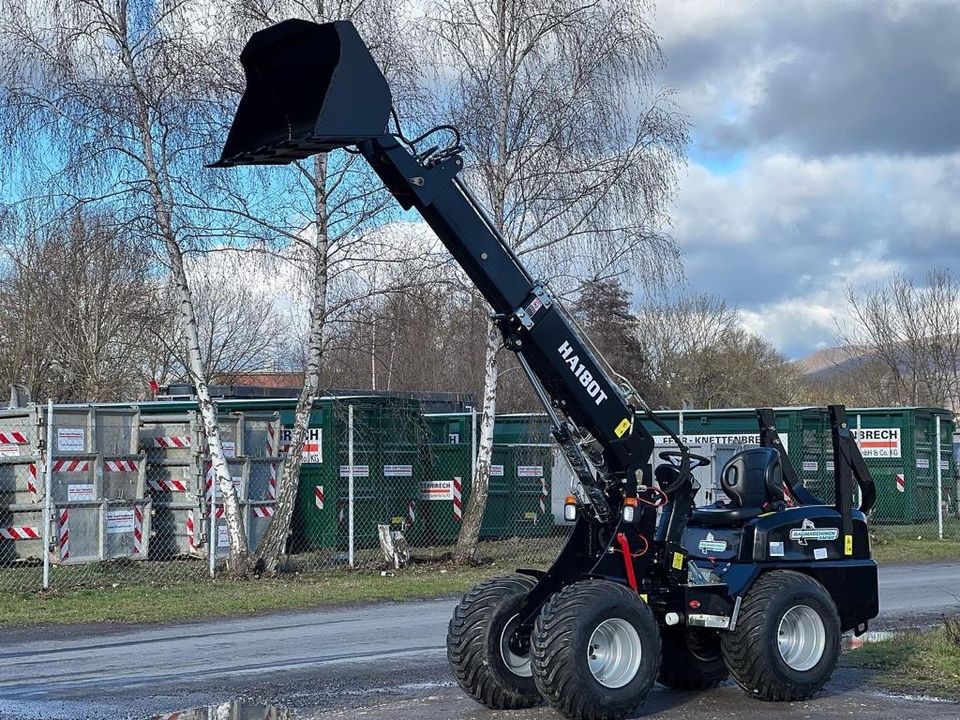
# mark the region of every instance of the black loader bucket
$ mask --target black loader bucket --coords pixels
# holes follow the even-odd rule
[[[241,55],[247,86],[238,108],[221,157],[214,168],[245,164],[281,164],[384,135],[391,105],[390,90],[382,73],[351,22],[343,21],[321,24],[293,18],[255,33],[248,42]]]

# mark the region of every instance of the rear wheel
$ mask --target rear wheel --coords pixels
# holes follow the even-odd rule
[[[518,612],[521,603],[536,583],[534,578],[520,575],[489,579],[478,584],[465,594],[456,608],[448,626],[447,643],[447,655],[455,677],[461,688],[479,702],[493,709],[515,709],[531,707],[541,701],[531,673],[529,642],[517,643],[513,633],[519,622]]]
[[[776,571],[761,576],[745,597],[735,630],[722,635],[722,648],[725,661],[734,679],[749,694],[762,700],[783,701],[805,700],[818,692],[830,678],[840,655],[840,621],[834,604],[828,592],[814,579],[801,573],[790,571]]]
[[[658,681],[668,687],[680,690],[701,690],[714,687],[727,678],[729,674],[722,653],[719,634],[715,631],[695,628],[674,627],[661,627],[662,657]]]
[[[540,692],[551,705],[564,714],[577,720],[614,720],[628,716],[643,703],[656,677],[660,659],[660,640],[656,622],[651,611],[635,592],[624,586],[606,581],[591,580],[570,585],[552,597],[538,616],[531,639],[533,677]]]

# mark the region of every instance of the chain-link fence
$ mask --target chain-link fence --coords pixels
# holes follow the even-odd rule
[[[166,582],[217,577],[225,572],[230,546],[223,503],[207,454],[202,419],[194,405],[170,403],[136,407],[44,406],[0,413],[0,591]],[[326,399],[312,414],[281,573],[292,575],[344,569],[377,570],[391,568],[398,557],[414,564],[449,562],[471,497],[476,448],[475,413],[425,414],[417,401],[392,398]],[[545,566],[554,558],[569,531],[562,520],[562,504],[571,484],[562,458],[551,443],[544,419],[533,416],[503,416],[498,420],[487,501],[476,559],[512,566]],[[240,409],[221,407],[218,425],[249,548],[254,552],[275,515],[278,486],[290,439],[290,414],[249,404]]]
[[[203,425],[194,403],[156,403],[133,407],[77,406],[34,407],[0,412],[0,591],[200,580],[224,574],[229,548],[223,505],[206,456]],[[474,412],[426,413],[418,401],[396,398],[325,398],[312,413],[287,546],[279,571],[289,576],[345,570],[391,570],[399,557],[415,564],[450,562],[472,496],[478,419]],[[849,420],[879,491],[870,524],[876,543],[928,538],[960,541],[960,482],[953,454],[953,421],[949,412],[920,409],[850,411]],[[570,493],[571,473],[551,439],[545,416],[501,415],[497,419],[487,499],[475,559],[508,570],[517,567],[544,568],[555,558],[570,531],[563,519],[563,500]],[[220,432],[249,545],[254,551],[275,515],[278,483],[288,447],[293,403],[221,403]],[[726,499],[718,483],[723,464],[736,452],[757,442],[756,417],[752,410],[665,412],[660,418],[713,464],[697,470],[699,506]],[[808,489],[828,504],[833,501],[833,462],[829,420],[823,409],[778,409],[777,425],[795,469]],[[647,425],[657,438],[657,452],[674,448],[661,429]]]
[[[358,402],[339,401],[331,406],[331,432],[316,435],[325,456],[303,467],[287,560],[288,568],[301,572],[336,566],[378,568],[388,562],[389,544],[395,542],[399,557],[408,554],[412,563],[450,561],[472,493],[476,447],[476,416],[472,413],[424,414],[416,402]],[[562,519],[562,505],[570,487],[569,476],[543,419],[529,415],[498,417],[486,505],[475,559],[541,566],[551,562],[569,531]]]

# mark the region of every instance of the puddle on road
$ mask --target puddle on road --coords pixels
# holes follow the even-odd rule
[[[149,720],[293,720],[297,717],[293,710],[276,706],[260,704],[236,700],[215,705],[153,716]]]
[[[869,631],[858,637],[851,634],[845,634],[842,638],[842,650],[850,650],[859,648],[866,644],[880,642],[892,639],[898,634],[892,631]]]

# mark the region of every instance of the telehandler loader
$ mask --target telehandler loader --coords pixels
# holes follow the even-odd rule
[[[875,499],[874,485],[851,434],[842,405],[828,408],[832,431],[836,500],[828,506],[809,493],[797,478],[775,428],[771,409],[758,410],[761,445],[738,453],[721,470],[721,486],[728,499],[708,507],[693,507],[697,487],[691,470],[710,461],[691,452],[595,350],[547,285],[531,276],[459,176],[464,166],[458,135],[446,145],[427,140],[432,131],[411,142],[403,135],[393,110],[389,85],[353,25],[345,21],[322,24],[290,19],[253,34],[241,56],[247,84],[217,167],[286,163],[348,147],[362,155],[403,208],[418,211],[490,304],[506,348],[514,353],[552,421],[552,431],[576,478],[563,513],[574,523],[567,543],[548,571],[527,570],[481,582],[463,596],[448,625],[447,652],[455,679],[468,694],[492,709],[524,708],[545,701],[567,716],[585,720],[624,718],[639,708],[656,680],[672,688],[707,688],[730,677],[751,696],[770,701],[802,700],[821,690],[836,666],[843,631],[863,632],[878,612],[877,567],[872,558],[866,517]],[[668,463],[652,469],[653,438],[640,421],[643,416],[674,439],[677,448],[660,454]],[[853,483],[859,487],[859,508],[853,506]]]

